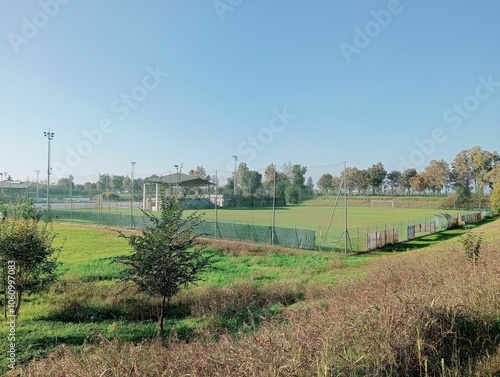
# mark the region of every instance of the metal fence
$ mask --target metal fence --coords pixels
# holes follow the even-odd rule
[[[269,226],[235,222],[224,222],[204,221],[196,232],[199,236],[257,242],[311,250],[362,252],[377,249],[388,245],[400,243],[448,229],[458,225],[468,224],[480,221],[487,217],[492,215],[491,210],[480,210],[449,214],[444,212],[431,216],[414,219],[367,226],[344,229],[332,229],[327,235],[323,235],[320,229],[316,231],[298,228],[276,227]],[[143,229],[151,224],[149,218],[136,210],[128,212],[124,207],[117,204],[109,204],[102,205],[98,208],[94,203],[88,203],[77,206],[62,203],[51,208],[51,214],[56,221],[67,222],[79,224],[91,224],[128,229]]]
[[[334,231],[327,239],[319,237],[320,249],[336,251],[344,251],[347,245],[347,250],[353,252],[358,252],[369,251],[384,247],[389,245],[401,243],[449,229],[461,225],[471,224],[482,220],[493,214],[488,210],[482,210],[453,214],[441,213],[431,216],[408,220],[362,227],[348,228],[347,231],[341,230]]]
[[[250,224],[219,222],[210,222],[206,221],[201,224],[197,234],[217,238],[231,239],[271,244],[302,249],[315,250],[315,231],[302,229],[292,228],[274,227],[274,233],[272,226],[263,226]]]
[[[315,231],[311,230],[293,228],[275,227],[273,232],[273,227],[231,222],[217,222],[204,221],[200,225],[195,234],[207,237],[220,238],[263,243],[310,250],[315,249]],[[143,214],[127,214],[115,211],[111,207],[96,211],[90,208],[86,209],[82,208],[69,210],[65,209],[52,209],[51,214],[56,221],[68,222],[80,224],[95,224],[104,226],[133,229],[142,229],[151,224],[149,218]]]

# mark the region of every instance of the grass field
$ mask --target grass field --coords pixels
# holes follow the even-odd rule
[[[438,214],[439,210],[427,209],[364,207],[349,207],[347,215],[347,227],[350,237],[350,249],[354,251],[361,251],[366,249],[366,233],[382,229],[398,228],[401,239],[405,238],[407,225],[434,220],[433,215]],[[306,229],[315,231],[317,248],[341,249],[339,241],[346,226],[344,207],[337,207],[334,212],[332,206],[306,205],[279,207],[275,212],[275,227]],[[111,226],[130,227],[130,211],[126,209],[114,208],[109,205],[99,213],[94,209],[73,210],[72,214],[69,210],[58,210],[53,212],[59,220],[82,224],[97,223]],[[215,222],[216,217],[218,222],[238,223],[268,226],[272,225],[273,212],[271,208],[247,209],[229,209],[221,208],[216,211],[215,209],[201,210],[206,221]],[[139,210],[134,210],[134,227],[142,227],[149,222]],[[457,211],[446,211],[454,215]],[[189,213],[193,211],[185,211]]]
[[[440,212],[436,210],[423,209],[389,208],[365,207],[353,207],[348,209],[348,228],[363,227],[428,217]],[[320,228],[325,229],[328,225],[330,217],[332,213],[332,207],[326,206],[291,206],[276,209],[275,220],[276,226],[287,227],[295,227],[307,229],[316,230]],[[217,216],[219,221],[252,223],[258,225],[270,225],[272,222],[272,209],[264,209],[222,209],[217,211]],[[335,211],[333,219],[332,226],[336,228],[345,228],[344,213],[344,207],[338,207]],[[215,221],[215,210],[202,210],[205,214],[206,221]]]
[[[442,211],[430,209],[387,208],[381,207],[348,207],[348,227],[351,228],[378,225],[393,222],[423,218],[433,215]],[[275,225],[283,227],[294,227],[313,230],[327,227],[332,211],[332,206],[306,205],[280,207],[275,210]],[[272,225],[273,210],[269,208],[243,209],[233,209],[219,208],[217,212],[218,221],[246,223],[258,225]],[[73,216],[71,217],[69,208],[62,210],[56,210],[52,212],[65,221],[72,220],[76,223],[84,221],[88,216],[81,216],[89,213],[92,218],[92,222],[96,221],[98,211],[94,209],[85,209],[73,210]],[[104,207],[100,213],[101,221],[105,222],[109,218],[115,215],[121,215],[124,223],[130,220],[130,209],[110,206],[108,208]],[[345,223],[344,218],[344,207],[337,207],[333,217],[333,226],[343,228]],[[199,211],[205,214],[204,219],[208,221],[215,221],[216,215],[215,209],[204,209]],[[142,216],[142,212],[134,208],[133,216]],[[186,215],[193,211],[185,210]],[[458,211],[446,211],[450,213],[455,213]]]
[[[60,256],[62,278],[49,293],[29,296],[23,306],[16,328],[18,359],[24,366],[28,360],[38,357],[43,359],[8,375],[45,376],[77,375],[88,377],[97,375],[116,376],[166,375],[305,376],[363,375],[384,376],[416,375],[463,376],[496,376],[500,370],[499,248],[500,221],[495,221],[476,229],[484,233],[485,243],[478,268],[472,268],[461,249],[457,238],[465,233],[465,229],[456,229],[410,242],[407,247],[414,252],[398,253],[380,252],[346,257],[332,253],[286,249],[263,245],[214,240],[202,241],[217,254],[219,270],[211,271],[199,286],[188,288],[179,295],[168,312],[166,327],[172,337],[167,347],[151,339],[155,329],[154,309],[157,301],[127,289],[116,279],[121,268],[110,259],[129,251],[126,241],[110,230],[83,226],[54,224],[56,243],[65,245]],[[2,320],[0,337],[6,338],[7,327]],[[42,358],[57,347],[58,351],[46,360]],[[5,353],[5,343],[0,341],[0,352]]]
[[[130,249],[125,239],[119,238],[117,232],[97,227],[53,223],[53,230],[56,234],[55,246],[64,245],[59,257],[61,278],[48,293],[34,295],[26,298],[21,310],[16,329],[18,360],[22,362],[40,356],[62,344],[78,346],[100,334],[109,339],[119,339],[137,341],[155,336],[155,313],[157,301],[132,291],[127,291],[118,279],[122,266],[113,262],[113,257],[127,253]],[[249,322],[258,322],[264,317],[278,313],[286,306],[302,300],[318,285],[330,285],[342,279],[356,279],[363,275],[362,265],[376,255],[345,258],[330,253],[308,252],[263,245],[248,246],[221,241],[207,247],[217,254],[217,270],[204,274],[204,281],[188,289],[174,300],[174,304],[167,315],[166,328],[175,330],[179,337],[189,339],[200,329],[221,327],[234,332]],[[207,303],[213,295],[223,296],[216,305]],[[6,338],[6,322],[2,320],[0,337]],[[0,350],[4,355],[6,343],[1,342]],[[4,362],[0,371],[6,371]]]

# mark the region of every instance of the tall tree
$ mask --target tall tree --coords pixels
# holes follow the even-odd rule
[[[285,189],[288,183],[288,178],[284,172],[278,172],[275,164],[271,164],[266,167],[264,174],[264,179],[263,183],[264,187],[269,195],[274,195],[274,189],[276,188],[276,197],[283,198],[285,197]],[[276,186],[274,185],[275,177],[276,179]]]
[[[314,193],[314,187],[313,178],[310,176],[309,176],[306,183],[306,189],[308,193],[309,196],[312,197]]]
[[[500,215],[500,180],[498,180],[493,184],[493,188],[490,197],[490,205],[493,211],[496,215]]]
[[[252,195],[257,193],[258,191],[262,186],[262,174],[256,171],[251,170],[245,173],[243,180],[243,185],[248,195]]]
[[[341,186],[343,185],[342,178],[337,176],[334,176],[332,179],[332,188],[334,193],[338,193],[341,189],[344,190],[345,190],[345,188]]]
[[[399,185],[406,190],[408,196],[410,196],[411,192],[412,185],[411,182],[412,178],[416,176],[417,175],[417,171],[413,168],[409,168],[402,172],[402,173],[399,179]]]
[[[478,192],[483,193],[485,187],[488,183],[486,176],[488,172],[492,170],[495,165],[500,159],[497,152],[491,152],[484,150],[479,146],[475,146],[467,151],[469,156],[474,184],[475,191]]]
[[[139,234],[125,234],[119,230],[119,236],[127,239],[133,253],[129,255],[119,257],[115,259],[126,266],[122,276],[122,280],[134,282],[140,290],[152,296],[157,296],[161,298],[160,308],[158,318],[157,335],[161,336],[163,329],[165,310],[170,304],[172,298],[180,292],[181,288],[193,284],[202,279],[201,274],[211,268],[214,256],[203,249],[193,249],[197,237],[192,234],[202,221],[201,215],[195,212],[184,217],[180,197],[168,198],[162,189],[160,206],[161,210],[159,218],[146,211],[142,212],[148,217],[152,224]]]
[[[378,191],[380,191],[381,186],[384,181],[385,177],[386,179],[387,172],[381,162],[377,162],[379,163],[375,164],[367,170],[369,183],[372,189],[372,194],[374,194]]]
[[[450,170],[448,164],[443,160],[432,160],[426,168],[425,171],[426,178],[429,189],[432,190],[433,194],[440,193],[447,184],[450,178]]]
[[[106,174],[101,174],[99,175],[99,179],[97,183],[98,186],[97,187],[100,192],[106,192],[110,190],[111,188],[111,178],[109,174],[105,173]]]
[[[305,175],[307,171],[307,167],[303,166],[299,164],[295,164],[291,166],[290,174],[291,176],[290,183],[285,190],[285,194],[287,202],[296,204],[301,202],[304,198],[305,188]]]
[[[472,169],[472,165],[469,152],[468,150],[463,150],[457,154],[452,164],[452,168],[450,176],[453,186],[458,195],[459,200],[464,200],[470,197],[471,190],[471,186],[473,182],[474,178],[474,174]]]
[[[249,169],[246,163],[242,162],[238,165],[235,176],[235,183],[238,191],[238,187],[240,188],[241,192],[242,195],[244,190],[243,188],[246,177],[247,173],[248,175]]]
[[[386,179],[387,183],[391,190],[391,194],[394,195],[396,194],[396,191],[399,185],[399,180],[401,176],[401,172],[399,171],[392,171],[387,174]]]
[[[330,173],[325,173],[318,179],[317,184],[318,188],[325,194],[328,194],[329,192],[333,187],[333,177]]]
[[[411,187],[414,190],[422,194],[429,188],[428,178],[426,173],[425,172],[421,172],[416,175],[410,179]]]
[[[204,179],[206,179],[207,175],[206,170],[203,166],[204,165],[198,165],[195,170],[191,169],[188,173],[188,175],[198,177]]]
[[[500,180],[500,164],[496,164],[485,176],[485,179],[491,189],[493,189],[493,185]]]
[[[114,191],[121,192],[124,190],[124,185],[125,177],[122,175],[113,175],[111,178],[111,184]]]
[[[358,168],[354,167],[347,167],[346,170],[341,173],[341,177],[344,181],[348,194],[352,194],[355,190],[359,190],[359,183],[360,171]]]

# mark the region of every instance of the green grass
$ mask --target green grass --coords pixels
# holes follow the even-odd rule
[[[443,211],[434,209],[383,208],[375,207],[348,207],[348,228],[368,226],[428,217]],[[277,208],[275,214],[275,224],[279,227],[294,227],[308,229],[325,229],[328,225],[332,210],[332,206],[327,205],[319,206],[298,205]],[[258,225],[272,225],[272,209],[268,208],[248,209],[232,209],[218,208],[217,214],[218,221],[248,223]],[[130,218],[130,213],[128,209],[110,208],[101,211],[101,221],[112,221],[109,225],[124,224],[129,224]],[[74,210],[73,223],[85,223],[91,213],[92,221],[97,221],[97,210],[91,209]],[[335,211],[333,218],[332,226],[344,228],[344,207],[338,207]],[[199,212],[205,213],[204,219],[208,221],[215,221],[215,209],[204,209]],[[62,211],[53,211],[66,221],[69,221],[69,209]],[[134,210],[134,216],[140,218],[143,214],[138,210]],[[111,220],[118,215],[118,221]],[[185,210],[186,215],[193,211]],[[446,211],[453,214],[457,211]],[[79,213],[86,214],[80,217]]]
[[[64,282],[60,287],[50,292],[27,296],[22,305],[16,328],[19,361],[23,362],[35,357],[40,357],[61,344],[76,346],[93,339],[98,333],[108,338],[137,341],[154,336],[155,319],[135,320],[123,314],[121,308],[113,308],[109,301],[114,294],[122,266],[113,262],[113,258],[131,252],[126,239],[118,237],[118,233],[108,229],[67,224],[53,223],[52,229],[57,235],[53,245],[63,247],[59,257],[60,280]],[[207,273],[197,287],[186,288],[187,298],[190,291],[210,295],[210,289],[237,287],[245,291],[251,286],[258,288],[257,294],[265,296],[268,284],[280,284],[285,287],[290,286],[291,294],[303,297],[303,293],[293,293],[296,286],[321,283],[332,283],[341,278],[351,278],[360,276],[360,266],[351,264],[355,258],[348,259],[331,253],[278,249],[268,249],[256,245],[254,252],[238,254],[224,253],[212,248],[217,255],[216,270]],[[194,336],[195,330],[209,325],[226,327],[230,331],[237,331],[247,320],[255,322],[263,316],[272,315],[280,311],[282,306],[278,300],[262,307],[254,303],[247,309],[242,309],[236,313],[216,316],[215,321],[186,313],[167,318],[166,329],[175,328],[179,337],[188,339]],[[58,308],[70,305],[67,300],[75,300],[80,306],[73,310],[76,315],[66,314],[63,321],[51,317]],[[7,333],[6,321],[2,321],[0,328],[0,337],[5,338]],[[115,294],[123,295],[123,301],[132,296],[127,291]],[[2,353],[6,350],[2,342],[0,349]],[[364,257],[359,257],[362,264]]]
[[[306,229],[315,231],[315,242],[317,250],[327,250],[344,251],[345,247],[343,242],[344,230],[347,226],[350,239],[347,246],[348,250],[356,252],[366,250],[367,246],[367,233],[388,229],[398,229],[400,239],[405,239],[407,226],[419,223],[423,223],[436,220],[434,215],[442,211],[434,209],[363,207],[349,207],[347,214],[347,224],[345,218],[345,212],[343,207],[339,207],[334,210],[332,205],[297,205],[277,208],[275,212],[275,227]],[[272,224],[273,212],[271,208],[241,209],[219,208],[216,213],[215,209],[200,210],[205,221],[215,222],[216,215],[219,222],[238,223],[267,226]],[[99,216],[94,208],[77,211],[71,217],[68,210],[62,211],[54,211],[58,218],[68,222],[72,218],[75,224],[88,224],[89,219],[97,223],[98,219],[101,225],[124,227],[130,227],[130,211],[125,208],[111,208],[110,204],[107,208],[103,208]],[[150,222],[137,208],[134,212],[134,222],[138,228]],[[448,213],[455,215],[456,211],[449,210]],[[194,212],[186,210],[185,215]],[[91,269],[95,266],[87,266]]]
[[[123,307],[113,305],[113,300],[121,296],[120,305],[130,298],[140,310],[148,311],[148,301],[144,304],[133,294],[117,291],[118,277],[122,266],[112,262],[113,258],[131,252],[126,239],[120,238],[116,232],[102,228],[53,223],[53,231],[58,234],[54,245],[64,245],[59,258],[61,278],[65,282],[59,290],[55,288],[49,293],[33,295],[24,300],[17,326],[18,361],[24,362],[35,357],[40,357],[62,344],[77,346],[98,336],[134,341],[152,337],[155,332],[154,315],[139,321],[123,313]],[[346,257],[334,253],[273,248],[263,245],[246,246],[241,250],[229,243],[228,252],[224,254],[211,245],[212,251],[217,253],[217,269],[204,275],[204,280],[196,287],[187,288],[172,308],[166,320],[166,329],[175,329],[179,338],[189,340],[196,336],[197,329],[219,327],[235,333],[249,322],[257,324],[265,317],[279,314],[285,306],[306,298],[304,291],[312,292],[319,287],[329,287],[341,279],[359,279],[366,274],[366,264],[377,259],[391,257],[387,252],[369,253]],[[459,236],[464,233],[464,229],[457,229],[413,241],[405,246],[409,249],[420,248]],[[78,315],[58,320],[51,316],[58,307],[68,305],[67,300],[74,300],[81,305],[73,311]],[[422,210],[414,210],[380,209],[362,209],[375,210],[372,218],[386,218],[411,213],[425,215]],[[282,209],[282,214],[289,213],[297,218],[308,216],[307,206]],[[6,321],[1,322],[0,337],[5,340],[7,333]],[[223,212],[243,215],[245,211],[228,210]],[[212,300],[215,309],[202,308]],[[0,341],[0,352],[4,353],[6,345]],[[330,208],[319,208],[325,216]],[[203,310],[212,310],[214,314],[204,314]],[[5,364],[0,364],[0,372],[5,371]],[[252,211],[264,215],[266,210]],[[197,310],[202,314],[193,314]]]
[[[120,266],[112,262],[112,258],[126,253],[130,251],[128,244],[126,239],[118,237],[118,233],[106,229],[95,227],[85,227],[57,224],[54,224],[54,231],[57,235],[54,244],[56,246],[64,246],[58,260],[61,262],[60,271],[65,274],[84,279],[97,280],[103,279],[116,278],[121,270]]]
[[[348,228],[372,226],[374,225],[428,217],[440,212],[439,211],[430,209],[381,208],[361,207],[353,207],[348,209]],[[275,222],[276,226],[287,227],[295,227],[309,229],[326,229],[332,212],[332,207],[328,206],[290,206],[277,209],[275,215]],[[250,223],[258,225],[270,225],[272,222],[272,209],[221,209],[217,211],[218,221],[224,221]],[[333,217],[332,226],[338,228],[344,228],[344,208],[338,207],[335,212]],[[215,210],[202,210],[205,214],[205,220],[210,221],[215,221]]]

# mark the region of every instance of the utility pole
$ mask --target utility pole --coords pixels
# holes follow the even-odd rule
[[[234,166],[233,183],[233,194],[235,197],[237,189],[236,188],[236,176],[237,162],[238,158],[237,155],[233,155],[232,158],[233,156],[235,163],[234,161]]]
[[[4,181],[7,180],[8,182],[8,172],[4,172]],[[4,185],[2,181],[2,190],[4,187]],[[10,202],[10,198],[9,196],[9,200]],[[10,193],[9,194],[10,196]]]
[[[71,222],[72,224],[73,220],[73,211],[72,213],[73,207],[73,201],[72,197],[73,181],[74,177],[71,175],[69,175],[69,190],[70,204]]]
[[[175,190],[177,195],[178,195],[179,189],[178,190],[179,178],[179,167],[177,164],[173,166],[176,168],[176,190]]]
[[[48,157],[47,178],[47,211],[50,212],[50,201],[49,196],[50,184],[51,164],[51,142],[54,137],[54,133],[50,132],[50,128],[48,132],[44,132],[44,136],[47,137],[48,141]]]
[[[274,245],[275,243],[275,220],[276,200],[276,165],[272,164],[274,165],[274,170],[273,189],[273,202],[272,221],[272,227],[271,240],[271,244]]]
[[[130,221],[131,225],[130,225],[132,229],[135,228],[133,224],[133,208],[134,190],[134,168],[136,164],[136,162],[132,161],[131,164],[132,168],[131,177],[131,197],[130,216]]]
[[[39,197],[39,176],[40,170],[35,170],[35,171],[37,175],[37,187],[36,196],[38,200]]]

